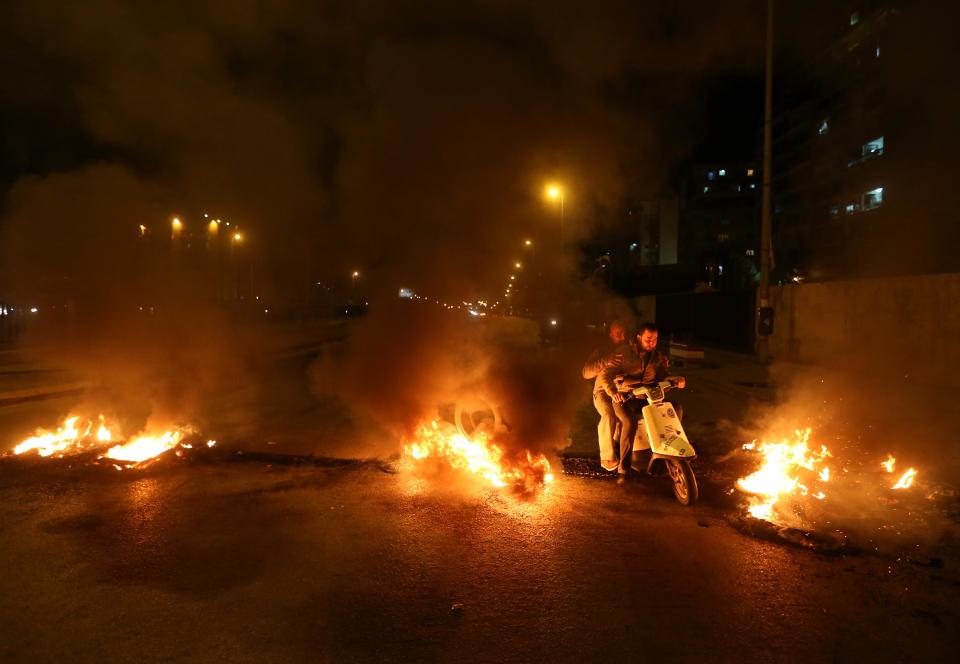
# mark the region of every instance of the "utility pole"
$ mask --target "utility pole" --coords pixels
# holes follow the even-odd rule
[[[563,248],[564,242],[564,194],[561,190],[560,199],[560,236],[561,248]]]
[[[769,332],[768,325],[772,328],[772,312],[766,309],[770,306],[769,293],[770,267],[772,254],[771,183],[772,157],[772,96],[773,46],[773,0],[768,0],[767,7],[764,122],[763,143],[761,232],[760,263],[760,277],[755,318],[756,328],[756,354],[761,359],[767,359],[769,352]],[[770,316],[768,323],[766,317]]]

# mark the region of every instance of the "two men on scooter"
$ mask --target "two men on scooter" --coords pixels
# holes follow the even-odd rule
[[[618,352],[622,357],[622,363],[608,365],[599,375],[597,381],[611,401],[614,413],[620,424],[619,446],[618,483],[623,483],[630,471],[633,445],[645,400],[634,398],[629,393],[619,392],[615,380],[619,376],[645,384],[652,384],[668,378],[669,358],[657,350],[659,331],[654,323],[645,323],[636,334],[635,339],[619,348]],[[685,379],[677,377],[677,387],[681,388],[685,387]],[[674,402],[677,415],[682,418],[682,407]]]

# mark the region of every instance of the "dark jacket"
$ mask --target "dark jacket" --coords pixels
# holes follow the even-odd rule
[[[618,347],[615,352],[622,354],[623,360],[622,365],[607,366],[597,377],[596,383],[611,399],[617,391],[614,380],[617,376],[626,376],[632,378],[639,378],[643,384],[651,384],[665,379],[668,375],[669,359],[656,349],[647,353],[631,342]]]
[[[619,367],[621,362],[614,358],[618,353],[622,354],[622,345],[607,344],[604,348],[600,348],[594,351],[583,366],[582,375],[584,379],[594,379],[594,392],[604,392],[600,379],[603,371],[610,367]]]

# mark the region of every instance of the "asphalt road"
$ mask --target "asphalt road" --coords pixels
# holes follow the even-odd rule
[[[618,489],[612,482],[560,475],[547,492],[528,502],[476,485],[452,471],[425,477],[410,469],[391,475],[374,464],[334,467],[276,465],[234,457],[159,465],[142,472],[51,462],[0,460],[0,659],[19,662],[198,661],[424,662],[739,661],[948,661],[960,646],[957,594],[960,578],[956,559],[935,569],[873,556],[827,556],[745,536],[727,524],[716,496],[706,495],[701,505],[686,509],[674,502],[667,487],[648,479]]]
[[[953,657],[959,644],[960,555],[943,555],[942,566],[926,567],[893,557],[859,555],[829,556],[746,536],[729,525],[730,501],[719,486],[704,483],[701,505],[684,509],[673,500],[668,487],[646,479],[619,490],[612,482],[561,475],[545,494],[523,501],[450,472],[425,477],[410,469],[391,475],[374,463],[333,466],[289,465],[281,455],[367,456],[383,451],[352,442],[364,430],[334,403],[312,397],[305,370],[310,356],[292,356],[276,363],[260,382],[223,395],[216,420],[199,423],[204,431],[215,431],[227,453],[185,462],[163,462],[139,472],[54,460],[0,458],[0,660],[23,662],[105,661],[517,662],[616,661],[819,661],[824,660],[941,661]],[[724,450],[707,433],[720,417],[741,422],[755,391],[748,368],[691,370],[691,386],[682,396],[705,461]],[[8,449],[32,427],[54,423],[81,399],[73,397],[8,405],[0,410],[1,449]],[[587,400],[566,453],[595,454],[594,414]],[[271,463],[250,453],[277,454]]]

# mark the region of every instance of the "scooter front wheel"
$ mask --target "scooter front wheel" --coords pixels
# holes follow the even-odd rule
[[[665,460],[669,476],[672,481],[674,494],[677,500],[683,505],[687,506],[691,505],[697,501],[699,494],[698,485],[694,474],[687,459],[671,458]]]

